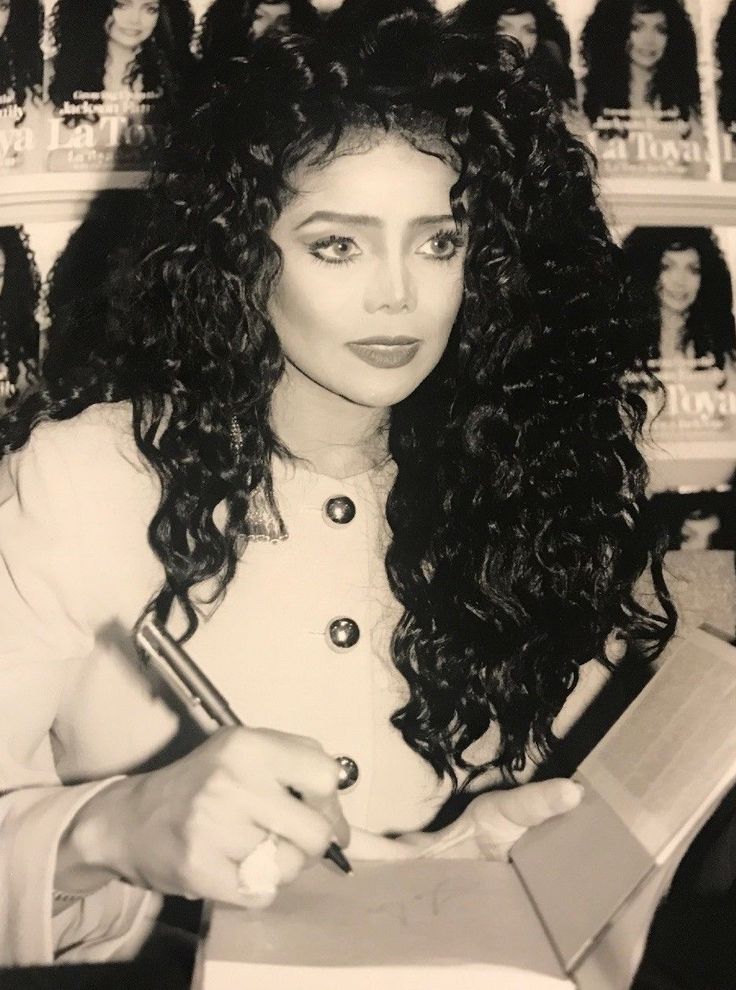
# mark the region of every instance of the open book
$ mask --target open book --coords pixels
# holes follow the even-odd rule
[[[353,877],[341,877],[326,867],[316,867],[282,890],[272,907],[260,912],[215,905],[198,963],[195,984],[208,990],[313,990],[375,990],[376,985],[393,990],[525,990],[595,985],[586,978],[586,957],[639,890],[658,871],[669,876],[678,857],[736,777],[736,648],[700,628],[685,638],[611,730],[583,762],[574,776],[585,785],[585,798],[575,810],[528,831],[513,847],[511,862],[430,859],[356,863]]]

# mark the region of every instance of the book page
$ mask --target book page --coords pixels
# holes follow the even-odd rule
[[[582,763],[576,776],[594,788],[608,803],[647,851],[660,859],[665,849],[720,791],[736,769],[736,650],[702,630],[696,630],[682,643],[603,740]]]
[[[282,889],[274,905],[260,912],[215,905],[207,939],[203,985],[206,989],[278,986],[279,990],[312,987],[384,987],[390,990],[448,988],[510,990],[569,986],[514,870],[510,863],[422,859],[398,862],[356,862],[354,875],[346,877],[321,864],[301,875],[293,884]]]

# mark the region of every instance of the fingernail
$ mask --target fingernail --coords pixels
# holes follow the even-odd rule
[[[577,806],[580,802],[584,794],[584,788],[577,781],[568,780],[560,791],[557,804],[560,810],[567,810]]]

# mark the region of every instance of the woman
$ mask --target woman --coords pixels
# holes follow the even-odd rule
[[[73,104],[122,103],[131,102],[144,109],[156,108],[169,112],[176,104],[191,63],[189,48],[193,31],[193,16],[186,0],[57,0],[51,15],[51,31],[56,49],[52,67],[53,77],[49,87],[50,98],[66,123],[73,124],[84,118],[96,118],[96,114],[78,112]]]
[[[472,855],[495,843],[503,852],[525,827],[575,805],[581,795],[570,782],[554,780],[480,794],[528,774],[605,680],[612,629],[651,656],[671,632],[672,609],[654,613],[635,599],[632,585],[651,564],[658,589],[662,577],[639,519],[647,468],[635,445],[646,405],[621,382],[637,337],[620,260],[595,201],[589,160],[508,45],[462,35],[420,4],[347,5],[329,16],[315,39],[267,31],[243,59],[231,59],[206,102],[184,122],[154,180],[141,258],[117,304],[118,340],[90,366],[47,385],[2,425],[0,544],[9,571],[0,593],[4,818],[4,961],[130,955],[149,930],[163,892],[253,905],[259,894],[238,884],[240,867],[271,832],[283,883],[320,855],[333,835],[347,848],[386,832],[398,854],[415,855],[435,840],[423,831],[456,794],[472,800],[448,836],[470,827]],[[188,645],[248,726],[202,739],[136,665],[131,630],[151,611]]]
[[[102,190],[91,203],[83,221],[73,233],[54,263],[49,274],[45,298],[50,326],[43,362],[43,373],[48,378],[63,376],[70,367],[87,365],[99,348],[100,339],[107,333],[115,333],[111,325],[110,300],[115,291],[115,270],[124,267],[124,259],[132,252],[145,217],[145,197],[141,190]]]
[[[728,6],[716,34],[715,47],[716,62],[721,74],[718,83],[718,115],[725,129],[730,133],[734,133],[733,125],[736,120],[736,2],[731,1]]]
[[[25,115],[23,109],[29,97],[40,97],[42,80],[42,59],[40,45],[42,18],[41,7],[37,0],[0,0],[0,117],[12,112],[13,122],[17,127],[23,120]]]
[[[0,227],[0,412],[4,411],[7,405],[26,385],[35,381],[38,364],[39,344],[39,327],[35,316],[39,300],[40,282],[33,255],[22,229],[14,226]]]
[[[622,244],[633,276],[640,284],[658,318],[649,322],[650,330],[642,340],[642,358],[668,363],[685,359],[702,367],[715,366],[722,370],[736,358],[736,336],[733,317],[731,276],[723,255],[711,230],[704,227],[637,227],[630,232]]]
[[[584,81],[585,91],[582,106],[591,124],[595,124],[602,117],[646,118],[654,116],[658,121],[699,122],[701,110],[695,33],[689,15],[680,0],[599,0],[584,28],[581,39],[582,57],[587,70]]]
[[[457,25],[462,29],[480,32],[484,31],[515,38],[523,47],[525,55],[530,61],[530,65],[550,87],[554,97],[568,103],[573,103],[576,95],[574,76],[570,67],[571,48],[569,36],[564,23],[550,0],[524,0],[517,2],[510,0],[467,0],[456,11]]]
[[[318,22],[318,14],[309,0],[239,0],[235,4],[231,0],[215,0],[203,17],[199,43],[200,53],[206,58],[227,58],[247,51],[250,41],[264,33],[269,28],[290,25],[295,32],[310,32]]]

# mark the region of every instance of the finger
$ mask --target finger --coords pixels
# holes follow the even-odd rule
[[[614,629],[609,635],[605,641],[604,650],[606,658],[609,662],[614,664],[619,662],[626,656],[628,645],[624,635],[619,629]]]
[[[286,884],[293,882],[296,878],[306,867],[314,864],[317,860],[306,857],[303,851],[286,840],[279,838],[276,843],[276,850],[275,859],[281,878],[279,883]]]
[[[475,809],[477,818],[480,811],[484,812],[483,817],[486,823],[501,826],[504,820],[508,823],[525,828],[535,826],[550,818],[570,810],[578,805],[582,797],[583,789],[579,784],[570,780],[557,778],[523,785],[510,790],[484,795],[472,803],[483,802]]]
[[[295,797],[273,782],[270,787],[249,792],[247,798],[247,814],[251,820],[265,830],[287,839],[301,850],[309,857],[318,857],[323,855],[332,838],[333,826],[326,816]]]
[[[328,799],[304,796],[305,802],[323,815],[332,825],[332,836],[342,848],[349,844],[351,831],[350,826],[345,817],[337,795],[331,795]]]
[[[231,744],[236,747],[231,764],[232,770],[245,782],[260,775],[276,778],[285,788],[290,787],[309,799],[325,799],[336,794],[340,768],[315,740],[267,729],[252,730],[243,730],[230,736]]]

